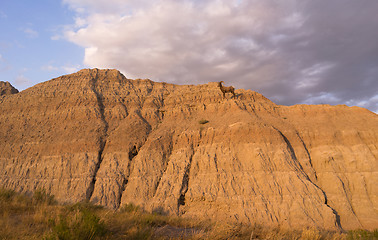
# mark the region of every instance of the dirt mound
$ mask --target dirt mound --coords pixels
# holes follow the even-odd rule
[[[265,225],[298,228],[313,226],[330,229],[378,228],[378,179],[377,168],[378,116],[368,110],[355,107],[320,105],[298,105],[289,107],[277,105],[258,93],[252,91],[236,90],[236,99],[230,94],[224,98],[216,83],[182,86],[145,80],[129,80],[116,70],[85,69],[75,73],[47,81],[14,95],[8,96],[0,103],[0,142],[0,185],[27,193],[42,187],[61,201],[77,201],[88,200],[114,209],[130,202],[147,210],[198,218],[208,218],[231,222],[260,223]]]

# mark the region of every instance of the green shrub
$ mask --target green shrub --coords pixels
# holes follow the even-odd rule
[[[135,212],[139,210],[139,207],[131,203],[127,203],[129,204],[125,204],[121,207],[120,211],[123,212]]]
[[[318,230],[314,228],[303,229],[301,236],[301,239],[306,240],[320,240],[322,236],[321,235],[319,231],[320,230]]]
[[[140,226],[149,227],[153,227],[166,225],[168,222],[167,223],[168,218],[166,216],[160,215],[156,213],[152,213],[152,214],[145,213],[145,214],[140,215],[139,219],[137,219],[137,222],[142,225]]]
[[[75,240],[87,240],[98,239],[106,234],[106,228],[104,223],[95,214],[90,208],[79,206],[81,205],[75,205],[71,207],[68,207],[66,213],[60,215],[58,220],[51,220],[50,223],[52,226],[52,234],[44,239]]]
[[[103,206],[98,205],[94,205],[93,203],[86,201],[82,202],[80,202],[72,205],[68,207],[71,210],[69,211],[74,211],[78,210],[82,211],[86,210],[91,211],[93,212],[98,210],[103,209]]]
[[[3,201],[10,201],[13,197],[15,195],[15,191],[8,189],[0,188],[0,200]]]
[[[128,233],[127,239],[140,240],[144,240],[151,239],[152,237],[152,229],[147,227],[142,227],[144,228],[138,228],[135,230]]]
[[[56,202],[53,195],[48,194],[45,189],[38,189],[34,192],[33,197],[33,201],[37,204],[45,203],[49,205],[55,204]]]
[[[378,229],[377,229],[373,231],[361,230],[353,230],[348,232],[347,237],[348,240],[374,240],[378,239]]]

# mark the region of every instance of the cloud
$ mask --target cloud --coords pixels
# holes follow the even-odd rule
[[[353,106],[357,106],[365,108],[369,108],[371,106],[378,106],[378,94],[374,96],[371,96],[359,99],[352,99],[346,102],[347,105]],[[372,109],[375,113],[377,113],[378,115],[378,108]]]
[[[5,67],[6,69],[6,64],[5,60],[0,53],[0,72],[4,71]]]
[[[59,69],[60,68],[52,65],[45,65],[41,67],[41,70],[46,71],[50,71],[48,72],[53,71],[58,71]]]
[[[0,11],[0,19],[6,19],[8,16],[2,11]]]
[[[84,64],[92,67],[120,69],[128,78],[149,78],[153,80],[184,84],[193,84],[222,80],[239,88],[244,88],[258,91],[280,104],[313,103],[354,104],[366,107],[374,111],[378,111],[378,106],[374,97],[378,95],[378,30],[378,20],[375,16],[378,9],[378,2],[374,0],[355,1],[351,0],[320,1],[300,0],[279,1],[275,0],[153,0],[99,0],[95,1],[83,0],[64,0],[63,2],[76,12],[75,23],[65,28],[64,37],[70,41],[85,48]]]
[[[66,74],[74,73],[74,72],[78,71],[83,67],[80,65],[73,65],[69,63],[66,64],[62,66],[55,66],[51,63],[44,65],[41,67],[41,70],[49,72],[55,72],[60,71],[58,72],[63,72]]]
[[[5,72],[11,69],[12,68],[10,64],[8,62],[2,55],[1,53],[0,56],[0,72]]]
[[[28,38],[37,38],[39,36],[38,32],[34,30],[31,28],[24,28],[23,31],[26,35]]]
[[[24,76],[25,75],[21,73],[17,75],[14,80],[15,85],[20,86],[29,86],[31,84],[31,80],[28,78]]]
[[[56,34],[50,37],[50,39],[54,41],[60,40],[61,38],[62,37],[58,34]]]
[[[83,67],[80,65],[76,65],[68,64],[66,65],[61,67],[62,70],[67,74],[73,73],[78,71]]]

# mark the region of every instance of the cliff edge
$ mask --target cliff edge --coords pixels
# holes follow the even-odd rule
[[[0,99],[0,186],[30,193],[41,187],[63,202],[73,202],[86,200],[115,209],[131,202],[147,210],[197,218],[208,218],[231,222],[254,223],[287,228],[298,228],[313,226],[325,229],[374,229],[378,227],[378,148],[378,115],[367,110],[356,107],[320,105],[306,105],[284,106],[277,105],[257,92],[236,89],[236,99],[227,94],[225,99],[215,82],[202,85],[176,85],[145,80],[129,80],[117,70],[84,69],[78,72],[38,84],[17,94],[9,95]]]

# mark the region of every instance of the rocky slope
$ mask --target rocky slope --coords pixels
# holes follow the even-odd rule
[[[216,83],[195,86],[189,85],[183,86],[153,82],[149,80],[128,80],[116,70],[85,69],[73,74],[60,77],[34,86],[17,94],[3,96],[0,100],[0,186],[27,192],[40,188],[45,189],[61,201],[77,201],[88,200],[114,209],[129,203],[137,204],[147,210],[198,218],[296,228],[315,226],[327,229],[353,229],[360,228],[373,229],[378,227],[378,148],[378,116],[366,109],[345,106],[311,105],[281,106],[275,104],[260,94],[252,91],[238,90],[236,100],[229,95],[224,99]]]
[[[15,88],[8,82],[0,81],[0,97],[4,95],[6,95],[15,94],[19,92],[16,88]]]

